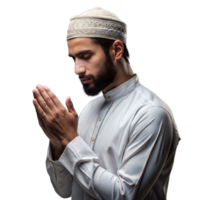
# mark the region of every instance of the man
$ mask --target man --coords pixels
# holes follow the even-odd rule
[[[172,112],[166,103],[155,94],[140,83],[138,75],[132,72],[128,59],[129,55],[126,45],[126,24],[121,21],[116,15],[106,10],[99,8],[95,8],[72,18],[70,22],[67,36],[69,56],[73,58],[75,63],[75,72],[81,80],[84,90],[87,95],[94,96],[98,94],[102,91],[103,95],[89,102],[78,116],[70,99],[66,100],[67,111],[58,99],[48,87],[38,85],[37,89],[33,90],[34,96],[34,102],[40,126],[49,139],[49,144],[46,162],[47,171],[50,177],[51,182],[55,190],[61,197],[66,198],[72,196],[72,200],[89,200],[93,199],[116,200],[122,199],[131,200],[140,200],[144,199],[159,200],[166,200],[167,192],[170,174],[173,166],[175,156],[176,148],[180,139],[175,121]]]

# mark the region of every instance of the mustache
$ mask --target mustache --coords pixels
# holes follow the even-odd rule
[[[83,77],[79,77],[79,79],[86,79],[93,78],[93,77],[81,76]]]

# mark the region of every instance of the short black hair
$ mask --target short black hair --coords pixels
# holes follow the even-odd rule
[[[91,37],[92,41],[96,44],[99,44],[102,48],[106,56],[110,55],[109,54],[109,50],[112,45],[113,44],[115,40],[107,39],[103,38]],[[123,43],[124,49],[122,57],[124,58],[126,62],[130,64],[128,58],[129,60],[129,52],[127,48],[125,43]]]

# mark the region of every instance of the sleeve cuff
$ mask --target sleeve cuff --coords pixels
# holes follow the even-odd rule
[[[52,163],[52,165],[56,168],[63,168],[63,166],[59,161],[59,160],[54,161],[52,157],[52,153],[50,145],[50,140],[49,143],[48,147],[47,156],[48,162]]]
[[[80,167],[85,171],[86,175],[88,173],[90,173],[90,171],[87,166],[85,162],[89,161],[90,160],[94,160],[101,165],[97,156],[91,149],[87,144],[82,138],[81,136],[78,136],[72,140],[66,147],[64,151],[60,157],[58,161],[59,162],[73,175],[74,175],[74,168],[75,168],[77,164],[79,164],[83,163],[84,164]]]

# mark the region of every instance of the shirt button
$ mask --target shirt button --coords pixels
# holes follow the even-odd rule
[[[51,162],[50,158],[49,161],[50,162]]]
[[[99,118],[100,122],[102,119],[100,116]]]
[[[108,99],[110,99],[110,96],[108,96]]]
[[[92,137],[92,141],[96,140],[95,139],[95,137]]]

